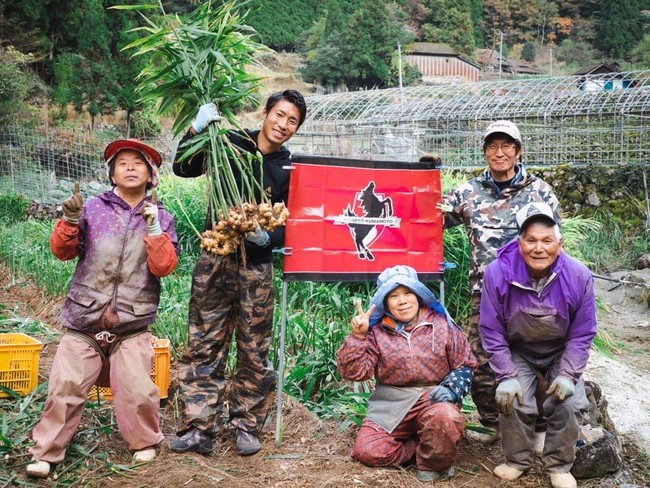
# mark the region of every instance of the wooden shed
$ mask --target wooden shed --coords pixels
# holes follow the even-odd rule
[[[457,52],[447,44],[422,42],[417,42],[412,44],[407,48],[404,60],[412,66],[417,68],[422,74],[424,83],[452,83],[477,82],[479,78],[480,67],[474,63],[465,59]]]

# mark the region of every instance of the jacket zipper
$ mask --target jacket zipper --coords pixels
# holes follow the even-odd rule
[[[124,257],[124,253],[128,236],[128,233],[133,216],[134,209],[131,209],[124,234],[124,236],[119,257],[118,266],[116,273],[116,278],[114,285],[112,301],[112,307],[115,312],[117,312],[117,297],[119,284],[122,280],[121,272],[123,265]]]

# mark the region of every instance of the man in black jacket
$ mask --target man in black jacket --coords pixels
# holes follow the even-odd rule
[[[232,335],[234,330],[237,346],[237,365],[231,380],[228,399],[230,420],[235,430],[236,450],[241,455],[252,455],[260,450],[259,434],[270,406],[270,393],[275,385],[275,373],[268,358],[272,330],[274,295],[272,265],[272,248],[283,246],[285,229],[281,226],[270,232],[258,229],[245,235],[245,261],[238,251],[222,257],[203,250],[193,273],[189,317],[189,348],[180,360],[179,373],[182,424],[177,437],[170,442],[171,451],[209,453],[214,449],[213,438],[223,405],[225,393],[225,372]],[[260,152],[263,158],[263,188],[273,203],[288,201],[290,152],[283,146],[296,132],[306,117],[306,104],[302,95],[293,89],[270,95],[262,112],[263,124],[259,131],[231,132],[229,138],[234,144],[251,153]],[[196,177],[205,173],[205,157],[200,153],[184,161],[179,160],[183,143],[221,117],[214,103],[201,106],[191,128],[181,141],[173,166],[174,174],[183,177]],[[255,176],[259,179],[259,168]]]

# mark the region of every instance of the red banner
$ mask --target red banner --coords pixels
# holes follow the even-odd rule
[[[423,281],[441,280],[443,271],[442,214],[434,205],[441,200],[440,172],[429,162],[412,163],[337,159],[333,158],[296,156],[292,165],[288,206],[290,214],[286,224],[285,245],[289,254],[284,257],[284,276],[285,280],[324,281],[362,281],[375,279],[385,268],[400,264],[411,265]]]

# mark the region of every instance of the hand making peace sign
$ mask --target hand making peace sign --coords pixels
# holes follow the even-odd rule
[[[367,312],[364,312],[360,300],[356,300],[357,315],[353,317],[351,323],[352,327],[352,331],[356,336],[364,339],[366,335],[369,328],[369,319],[375,309],[375,305],[373,303],[370,307]]]

